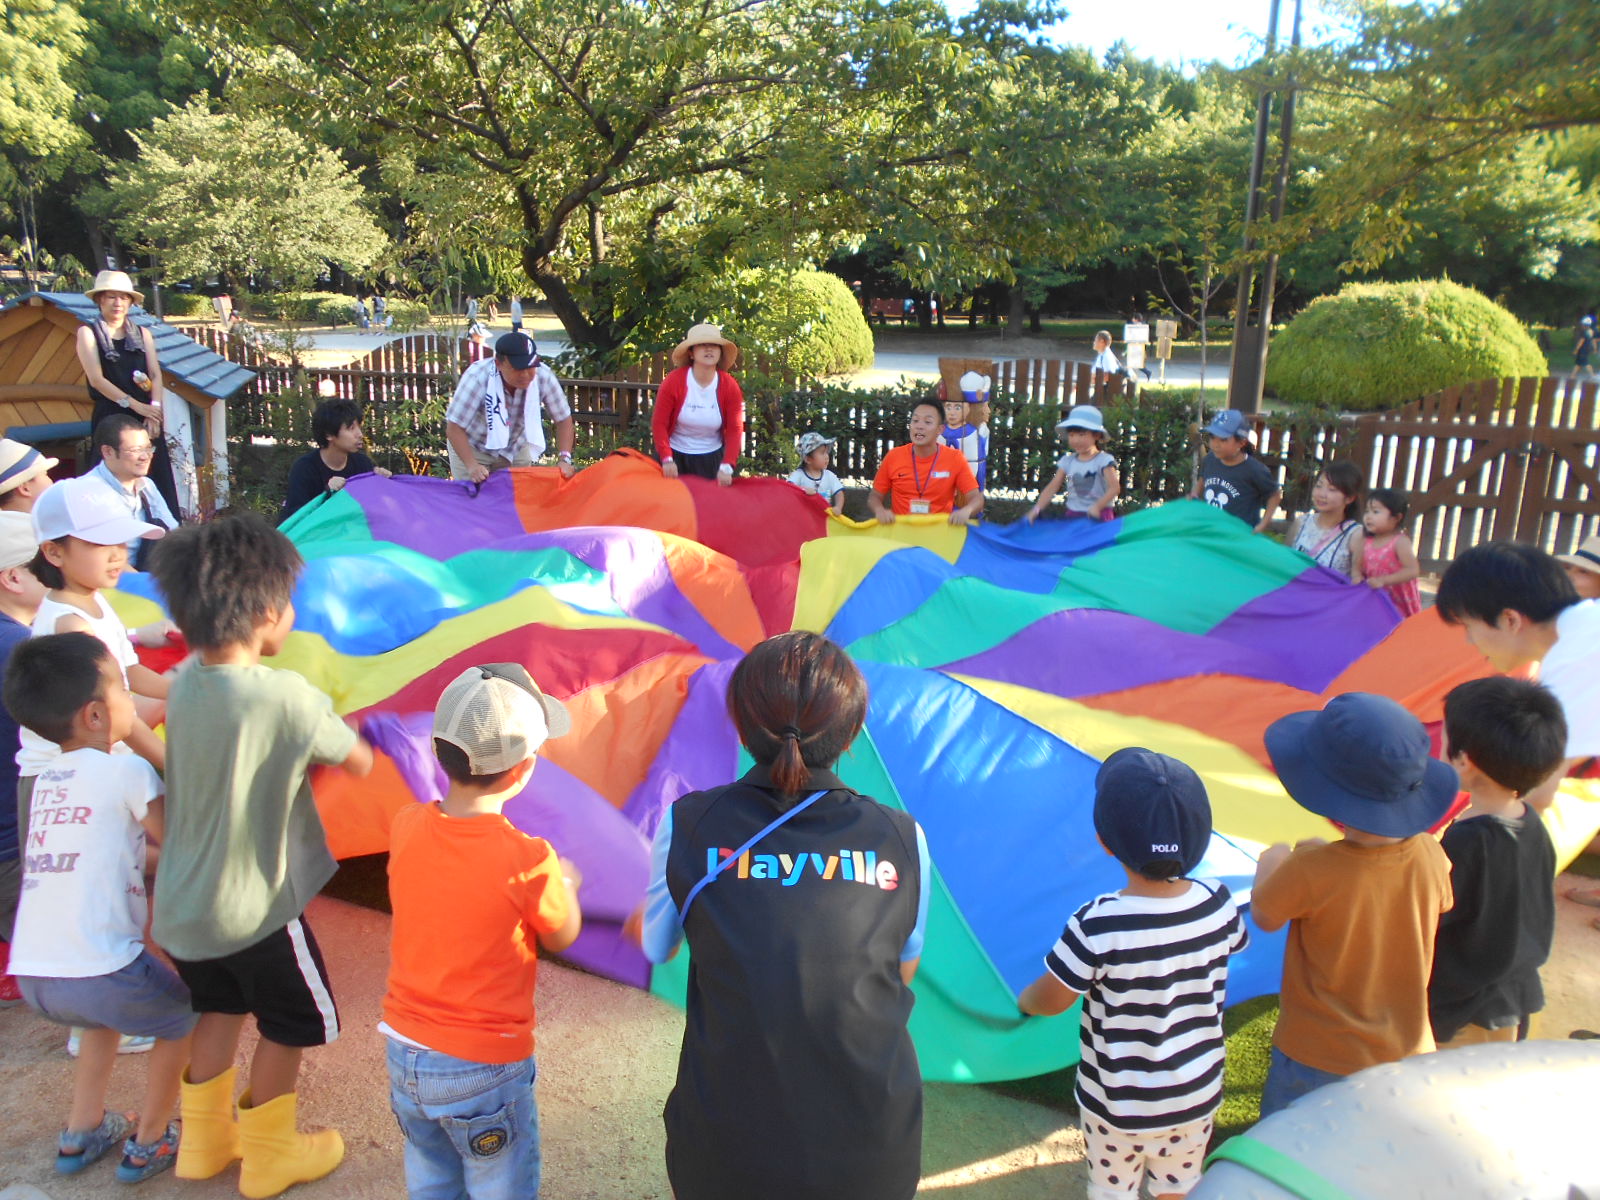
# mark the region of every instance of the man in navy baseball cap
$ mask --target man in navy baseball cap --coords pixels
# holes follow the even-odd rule
[[[572,413],[558,379],[548,365],[541,362],[535,341],[526,333],[516,329],[500,336],[495,343],[495,357],[471,364],[463,374],[446,411],[446,432],[452,478],[480,484],[494,471],[515,466],[531,466],[545,453],[546,441],[538,407],[542,404],[554,424],[558,467],[564,479],[574,475],[573,454],[575,439]]]

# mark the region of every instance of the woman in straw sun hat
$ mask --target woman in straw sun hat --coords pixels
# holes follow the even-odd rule
[[[194,501],[180,505],[166,434],[188,431],[186,401],[174,400],[184,408],[174,421],[164,419],[164,382],[151,330],[130,320],[131,308],[145,299],[126,272],[103,269],[85,295],[99,307],[100,318],[78,330],[76,347],[93,405],[92,423],[96,425],[109,414],[128,412],[144,420],[154,450],[149,477],[172,513],[194,510]]]
[[[673,369],[658,387],[652,421],[655,448],[665,476],[672,479],[683,473],[716,480],[722,486],[730,485],[742,445],[744,410],[743,393],[730,371],[739,358],[739,348],[712,324],[695,324],[672,353]]]

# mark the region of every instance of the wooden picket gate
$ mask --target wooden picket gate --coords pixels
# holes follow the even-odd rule
[[[1597,385],[1553,378],[1484,380],[1450,388],[1389,412],[1366,415],[1358,419],[1353,459],[1367,468],[1368,485],[1394,487],[1411,496],[1410,531],[1425,570],[1438,570],[1468,547],[1492,539],[1513,539],[1534,544],[1552,553],[1569,553],[1600,529],[1600,430],[1597,426]]]

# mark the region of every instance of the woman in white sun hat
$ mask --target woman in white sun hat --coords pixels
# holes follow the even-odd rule
[[[169,420],[164,414],[164,382],[150,327],[133,323],[129,314],[144,298],[126,272],[105,270],[98,273],[92,287],[84,294],[99,307],[100,318],[78,330],[76,347],[93,405],[92,426],[113,413],[128,412],[144,421],[154,450],[149,477],[172,513],[193,512],[195,502],[179,503],[168,435],[186,436],[189,426],[186,402],[174,397],[174,405],[183,408]],[[182,448],[182,459],[189,462],[187,448]]]
[[[742,445],[745,406],[741,388],[730,372],[739,357],[739,347],[724,337],[719,327],[708,323],[693,325],[671,355],[675,368],[658,387],[652,421],[655,448],[666,478],[692,474],[730,486]]]

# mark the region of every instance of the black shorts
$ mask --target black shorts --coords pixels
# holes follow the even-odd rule
[[[289,1048],[319,1046],[335,1040],[340,1032],[338,1013],[320,951],[309,927],[301,917],[249,947],[221,958],[199,961],[174,960],[178,973],[190,990],[195,1012],[255,1016],[261,1037]]]

